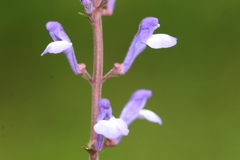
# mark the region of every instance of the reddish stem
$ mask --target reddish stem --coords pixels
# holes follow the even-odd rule
[[[101,96],[102,80],[103,60],[103,47],[102,28],[101,11],[101,7],[99,7],[101,2],[101,0],[94,0],[94,11],[92,19],[93,32],[94,40],[94,62],[92,83],[92,112],[91,131],[91,144],[94,149],[96,142],[97,135],[95,132],[93,128],[96,123],[96,121],[98,114],[98,101],[100,100]],[[98,160],[98,153],[94,151],[94,154],[90,154],[90,160]]]

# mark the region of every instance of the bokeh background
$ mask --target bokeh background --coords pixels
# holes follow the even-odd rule
[[[118,0],[116,4],[113,17],[109,18],[103,17],[104,47],[104,73],[108,72],[115,62],[122,62],[133,37],[137,32],[140,21],[147,16],[158,17],[161,25],[154,33],[166,33],[178,38],[178,45],[169,49],[154,50],[148,47],[137,59],[126,75],[118,78],[108,80],[103,86],[103,97],[110,99],[114,115],[117,117],[133,92],[142,88],[152,90],[153,96],[149,100],[145,108],[153,111],[160,115],[163,121],[162,126],[141,120],[135,121],[130,127],[130,134],[122,140],[118,147],[105,149],[100,155],[101,160],[113,159],[118,160],[126,159],[151,160],[185,160],[189,159],[200,160],[240,160],[240,130],[239,126],[240,96],[240,0],[198,0],[172,1]],[[88,159],[88,154],[80,147],[87,146],[89,141],[91,102],[91,88],[87,81],[74,75],[64,55],[52,55],[48,54],[42,57],[40,55],[48,43],[52,41],[45,27],[46,22],[52,20],[60,22],[73,42],[78,62],[83,62],[87,65],[87,69],[91,74],[92,70],[93,52],[92,29],[85,17],[76,14],[84,9],[78,0],[44,0],[38,1],[26,0],[22,1],[0,0],[0,127],[0,160],[80,160]]]

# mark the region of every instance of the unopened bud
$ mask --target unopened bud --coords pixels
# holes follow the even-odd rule
[[[92,8],[93,5],[92,0],[80,0],[85,9],[85,12],[88,14],[92,14],[92,10],[93,6]]]

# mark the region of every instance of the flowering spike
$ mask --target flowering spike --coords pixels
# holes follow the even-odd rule
[[[115,0],[108,0],[107,4],[103,7],[102,11],[102,15],[105,16],[112,16],[114,10]]]
[[[81,0],[81,2],[85,9],[85,12],[88,14],[92,14],[92,7],[93,5],[92,0]]]
[[[148,45],[152,48],[156,49],[163,48],[168,48],[173,46],[176,45],[177,41],[177,39],[176,38],[165,34],[161,34],[153,35],[153,32],[161,25],[158,23],[158,19],[153,17],[148,17],[144,19],[141,21],[138,32],[135,36],[130,46],[127,54],[125,58],[121,69],[123,74],[125,74],[130,68],[135,59],[146,47]]]
[[[46,29],[47,29],[54,42],[51,42],[46,48],[42,54],[41,54],[42,56],[47,53],[54,53],[54,54],[63,52],[66,56],[74,73],[78,75],[78,74],[82,74],[82,72],[77,62],[72,44],[69,38],[65,32],[64,32],[63,28],[60,23],[51,21],[53,22],[48,22],[46,25]]]

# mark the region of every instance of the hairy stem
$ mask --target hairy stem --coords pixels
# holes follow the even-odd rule
[[[95,147],[97,135],[93,129],[94,125],[96,124],[96,120],[98,115],[98,101],[100,100],[101,96],[102,80],[103,60],[103,44],[102,31],[101,12],[101,8],[98,6],[100,5],[99,0],[95,0],[94,3],[94,12],[92,22],[93,29],[94,43],[94,65],[93,69],[92,88],[92,112],[91,131],[91,144],[94,148]],[[94,154],[90,154],[90,160],[98,160],[98,154],[96,151]]]

